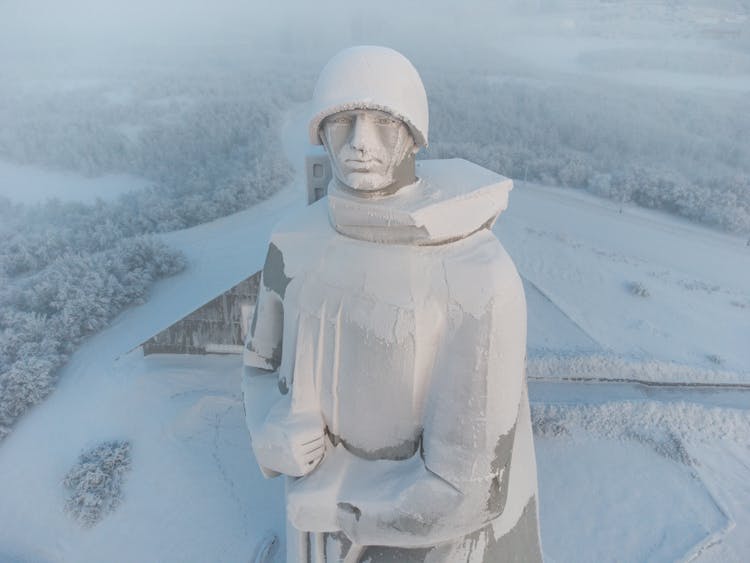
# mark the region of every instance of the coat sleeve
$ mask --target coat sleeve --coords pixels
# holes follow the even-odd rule
[[[408,477],[401,477],[402,485],[393,504],[371,516],[366,514],[367,507],[348,502],[342,509],[353,512],[359,521],[350,520],[347,525],[358,543],[411,547],[431,545],[459,537],[479,529],[502,513],[507,497],[516,426],[525,380],[526,306],[521,280],[505,251],[495,240],[495,245],[482,249],[462,262],[447,264],[445,273],[449,297],[444,335],[435,363],[425,406],[421,456],[422,464]]]
[[[243,364],[248,367],[258,368],[273,371],[278,369],[281,361],[283,328],[284,320],[283,299],[286,288],[290,280],[285,274],[283,258],[281,252],[272,240],[268,250],[261,278],[254,314],[246,340],[243,356]]]
[[[425,413],[422,452],[426,469],[454,487],[462,496],[458,521],[451,514],[445,515],[451,528],[471,532],[499,516],[504,509],[508,493],[510,469],[520,405],[525,384],[526,334],[526,304],[521,280],[508,257],[506,264],[500,263],[488,281],[488,299],[483,303],[457,303],[447,322],[445,342],[436,364]]]
[[[247,335],[243,353],[243,372],[242,385],[246,422],[247,427],[252,437],[258,438],[268,413],[281,396],[272,390],[278,386],[278,376],[267,372],[278,370],[281,360],[284,315],[283,308],[283,295],[288,283],[283,270],[283,259],[277,245],[270,241],[265,262],[261,276],[254,314]],[[261,470],[265,477],[276,477],[279,473],[258,462]],[[278,283],[279,278],[286,283]]]

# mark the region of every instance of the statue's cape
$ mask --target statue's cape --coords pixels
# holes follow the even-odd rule
[[[489,228],[508,204],[508,195],[513,185],[512,180],[462,159],[418,161],[416,171],[418,181],[401,189],[394,195],[377,198],[364,198],[340,186],[335,180],[331,182],[328,195],[329,215],[332,226],[340,233],[353,238],[374,242],[398,244],[427,245],[443,244],[464,238],[483,228]]]

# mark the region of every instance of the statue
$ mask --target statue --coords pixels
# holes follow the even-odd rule
[[[246,411],[254,454],[265,476],[287,475],[287,562],[465,562],[540,561],[542,557],[538,530],[536,469],[525,377],[526,307],[521,280],[509,256],[489,229],[506,206],[512,181],[461,159],[414,162],[416,152],[428,142],[427,98],[418,72],[404,56],[388,48],[363,46],[343,50],[326,65],[315,88],[309,131],[311,143],[324,145],[334,170],[327,197],[281,221],[271,236],[257,304],[244,353]],[[262,413],[253,399],[271,377],[279,385],[278,401]]]

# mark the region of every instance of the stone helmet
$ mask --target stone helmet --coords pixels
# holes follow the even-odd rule
[[[428,145],[428,103],[426,93],[418,72],[407,58],[393,49],[377,46],[357,46],[345,49],[333,57],[322,70],[314,91],[312,103],[312,115],[309,125],[309,141],[315,145],[320,145],[319,129],[323,119],[337,112],[355,109],[374,109],[387,112],[405,123],[413,136],[417,149]]]

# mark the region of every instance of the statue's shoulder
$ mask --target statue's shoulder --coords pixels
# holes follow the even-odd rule
[[[274,227],[270,235],[266,266],[268,265],[268,257],[272,256],[275,261],[281,264],[284,274],[288,278],[294,278],[320,256],[336,233],[329,223],[326,197],[311,205],[290,210]]]
[[[491,301],[523,299],[524,292],[521,278],[510,256],[491,230],[484,229],[452,245],[452,251],[446,254],[443,262],[446,282],[451,300],[459,303],[467,310],[484,310]]]
[[[468,161],[458,158],[452,159],[428,160],[417,162],[417,172],[422,182],[420,197],[412,204],[419,209],[413,211],[414,219],[431,234],[431,242],[442,242],[466,237],[482,228],[491,226],[497,218],[508,206],[509,194],[513,187],[513,180]]]
[[[272,243],[279,247],[293,245],[299,245],[308,246],[314,244],[319,244],[332,237],[336,234],[329,221],[328,212],[327,198],[323,198],[310,205],[294,209],[285,215],[273,228],[270,239]]]

